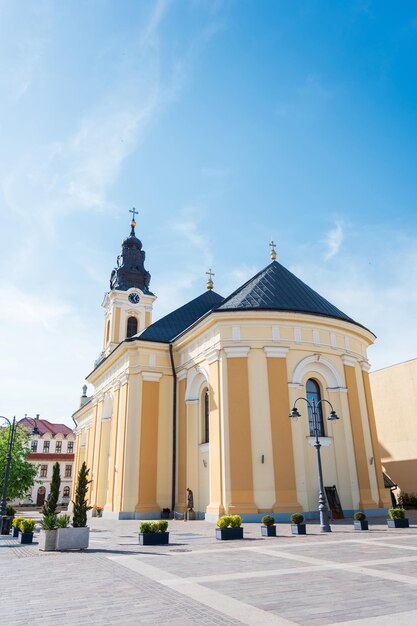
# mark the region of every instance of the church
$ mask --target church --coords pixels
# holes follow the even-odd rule
[[[369,379],[368,347],[376,340],[373,333],[315,292],[276,260],[275,244],[271,244],[271,263],[226,298],[214,292],[211,271],[205,292],[154,323],[152,317],[155,296],[133,214],[130,234],[124,241],[103,302],[104,326],[102,351],[86,381],[95,389],[89,398],[84,390],[79,409],[74,414],[77,440],[75,473],[84,460],[90,471],[90,504],[103,507],[105,516],[121,519],[158,519],[163,508],[182,513],[187,507],[187,488],[193,491],[193,507],[197,517],[213,521],[225,513],[240,514],[245,521],[259,521],[264,513],[273,513],[277,520],[288,520],[291,513],[301,511],[310,519],[317,515],[319,493],[316,466],[315,428],[319,435],[325,487],[333,487],[345,516],[362,509],[368,516],[381,514],[388,504],[388,495],[384,485]],[[314,429],[313,416],[308,404],[298,398],[321,401]],[[292,420],[289,415],[296,401],[300,416]],[[328,419],[330,402],[339,419]]]

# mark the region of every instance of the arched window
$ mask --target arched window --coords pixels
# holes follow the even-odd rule
[[[66,498],[68,497],[69,499],[70,493],[70,488],[69,486],[65,486],[63,490],[63,497]]]
[[[136,334],[137,334],[137,327],[138,323],[136,317],[132,316],[128,318],[127,323],[127,337],[131,337]]]
[[[209,443],[209,416],[210,412],[209,407],[209,391],[206,389],[203,396],[203,409],[202,432],[202,443]]]
[[[322,406],[318,404],[321,399],[320,388],[317,382],[313,379],[309,379],[306,384],[306,388],[307,398],[310,404],[315,404],[316,408],[316,412],[318,420],[318,436],[325,436],[324,425],[322,410]],[[309,419],[309,425],[310,435],[315,436],[314,418],[312,410],[308,407]]]

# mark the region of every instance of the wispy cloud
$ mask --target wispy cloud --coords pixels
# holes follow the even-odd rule
[[[342,243],[344,239],[344,233],[343,226],[341,222],[337,222],[334,228],[329,231],[326,235],[324,242],[327,248],[325,255],[325,260],[329,260],[335,256],[339,251],[341,247]]]
[[[44,411],[52,419],[66,418],[76,407],[77,391],[100,349],[101,325],[100,300],[84,301],[89,288],[94,292],[101,281],[105,290],[112,263],[104,265],[103,249],[80,234],[80,242],[74,242],[74,269],[65,266],[58,247],[63,239],[63,223],[71,223],[77,213],[105,212],[112,214],[118,212],[111,194],[128,159],[138,152],[145,137],[153,128],[162,112],[178,99],[193,73],[195,61],[219,28],[215,14],[187,32],[187,36],[168,55],[162,28],[173,4],[173,0],[158,0],[149,4],[150,10],[141,9],[140,17],[130,30],[136,35],[121,43],[116,36],[104,45],[105,51],[114,44],[108,85],[86,97],[78,109],[75,105],[60,127],[57,119],[45,124],[46,141],[42,132],[35,133],[22,149],[10,150],[3,155],[0,177],[0,208],[8,217],[9,233],[16,233],[16,225],[25,224],[12,246],[12,255],[2,254],[2,273],[10,279],[3,284],[2,293],[7,306],[0,313],[0,335],[2,383],[2,410],[7,414]],[[158,292],[169,310],[184,303],[187,293],[201,274],[203,290],[205,273],[212,260],[209,242],[201,226],[201,211],[180,211],[174,229],[184,256],[183,269],[158,282]],[[13,102],[30,92],[37,74],[48,66],[48,37],[30,38],[28,34],[10,72],[3,72],[0,83]],[[77,287],[77,270],[81,270],[86,285]],[[2,244],[7,236],[6,229],[1,229]],[[54,4],[46,2],[48,10],[54,11]]]

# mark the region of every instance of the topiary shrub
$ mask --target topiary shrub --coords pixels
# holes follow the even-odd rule
[[[230,526],[231,520],[231,516],[228,516],[227,515],[220,517],[216,522],[217,526],[222,529],[228,528]]]
[[[396,508],[391,508],[388,510],[389,516],[392,519],[404,519],[405,517],[405,512],[404,508],[400,507],[394,507]]]
[[[148,533],[153,532],[151,529],[151,522],[142,522],[140,525],[140,533]]]
[[[168,521],[166,520],[161,520],[158,522],[159,526],[159,532],[166,532],[168,527]]]
[[[159,533],[166,532],[168,527],[168,521],[164,520],[159,520],[161,521],[143,522],[140,525],[140,533],[144,534],[151,533]]]
[[[291,523],[294,524],[298,525],[303,523],[304,521],[304,516],[300,513],[295,513],[291,515]]]
[[[73,527],[86,527],[87,523],[87,511],[91,509],[91,508],[88,504],[86,497],[88,490],[88,486],[91,481],[88,480],[88,470],[85,462],[84,461],[79,471],[77,480],[75,501],[73,501],[74,508],[73,509]]]
[[[362,521],[366,520],[366,516],[363,512],[359,511],[354,514],[354,520],[358,521]]]
[[[269,515],[265,515],[262,519],[262,524],[263,524],[268,527],[271,526],[272,526],[275,524],[275,520],[273,516]]]
[[[19,526],[21,533],[30,533],[34,531],[35,527],[35,523],[36,523],[34,519],[22,519]]]
[[[230,517],[230,527],[233,528],[239,528],[242,524],[243,521],[240,515],[234,515]]]
[[[50,493],[43,507],[42,512],[44,516],[53,515],[57,513],[57,505],[58,501],[61,482],[60,473],[60,467],[59,462],[55,462],[53,466],[53,470],[51,484]]]
[[[16,513],[16,509],[13,507],[9,505],[7,505],[6,508],[6,516],[13,517],[14,517]]]

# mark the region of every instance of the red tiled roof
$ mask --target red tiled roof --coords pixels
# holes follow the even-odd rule
[[[74,461],[74,454],[68,453],[44,453],[29,453],[27,457],[30,460],[39,460],[60,461]]]
[[[65,435],[72,434],[73,430],[64,424],[51,423],[47,420],[38,418],[24,418],[18,422],[18,425],[23,426],[31,433],[35,425],[35,423],[38,428],[41,436],[47,433],[54,435],[61,434]]]

